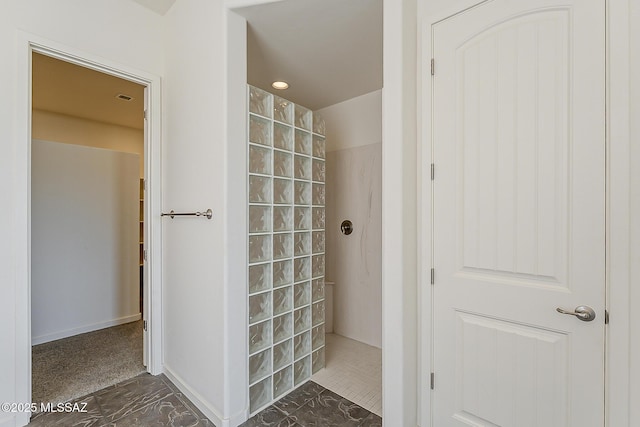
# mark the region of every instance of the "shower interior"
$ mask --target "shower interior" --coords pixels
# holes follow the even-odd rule
[[[290,156],[293,162],[308,156],[313,175],[308,183],[313,200],[308,204],[313,221],[318,221],[319,211],[325,212],[324,202],[318,200],[320,187],[326,200],[326,220],[321,229],[316,222],[308,228],[278,230],[275,225],[288,202],[267,204],[256,199],[249,200],[249,264],[248,268],[249,356],[248,360],[250,413],[255,413],[310,379],[381,416],[381,344],[379,338],[351,333],[349,325],[370,324],[378,337],[381,333],[381,306],[380,244],[366,239],[380,240],[380,186],[363,184],[362,174],[376,179],[380,178],[381,134],[381,106],[375,100],[372,120],[370,97],[364,115],[357,101],[341,115],[339,104],[372,92],[375,99],[381,98],[381,0],[353,0],[350,5],[360,4],[362,15],[380,29],[380,61],[350,76],[351,87],[375,74],[380,78],[373,86],[330,103],[305,103],[297,98],[296,85],[284,92],[271,89],[269,80],[258,74],[275,68],[286,81],[293,74],[309,82],[310,90],[319,100],[327,87],[305,74],[313,65],[314,59],[330,57],[316,46],[306,49],[313,55],[300,60],[297,69],[280,67],[280,62],[256,71],[254,55],[279,57],[272,47],[256,42],[251,29],[257,16],[268,16],[276,8],[283,17],[279,25],[270,24],[275,38],[282,42],[282,33],[290,40],[297,40],[323,17],[308,11],[323,7],[332,18],[324,23],[325,30],[348,35],[335,27],[336,13],[347,5],[337,0],[309,0],[305,2],[284,0],[243,14],[248,21],[248,83],[254,87],[248,91],[249,120],[248,124],[249,194],[252,198],[257,188],[266,185],[274,193],[265,197],[274,197],[288,186],[282,180],[290,178],[276,175],[276,166]],[[344,122],[351,122],[351,128],[370,127],[376,131],[369,133],[363,147],[351,147],[351,138],[331,128],[344,127]],[[335,212],[329,204],[337,199],[359,199],[372,208],[369,214],[359,208],[352,214]],[[310,278],[298,277],[303,261],[296,260],[308,257],[298,237],[311,232]],[[350,38],[376,43],[376,37],[365,37],[360,18],[352,15],[350,19]],[[293,127],[293,145],[290,154],[284,146],[276,147],[276,138],[281,139],[282,125]],[[327,73],[340,77],[357,68],[351,61],[332,62],[332,70],[346,70]],[[299,197],[295,184],[304,192],[298,165],[292,164],[292,197]],[[269,149],[271,170],[258,172],[253,161],[266,153]],[[296,138],[309,131],[313,142],[310,153],[303,147],[296,147]],[[348,217],[354,220],[354,233],[349,236],[340,235],[340,222]],[[324,287],[325,275],[327,280],[335,281],[335,301],[328,302]],[[270,123],[269,148],[256,139],[260,127],[267,129]],[[291,105],[293,122],[287,122],[278,110],[286,101]],[[347,264],[360,276],[347,278],[336,272]],[[257,346],[252,341],[264,333],[269,333],[269,345]],[[326,306],[334,305],[335,319],[325,319]],[[326,129],[326,155],[317,151]],[[275,248],[290,247],[286,235],[291,235],[292,255],[287,248],[278,256]],[[284,312],[277,308],[283,301],[291,301],[291,310]],[[359,400],[347,393],[360,382]],[[282,346],[291,355],[290,361],[280,362]],[[293,332],[285,338],[274,335],[283,329],[289,331],[289,321]],[[362,46],[348,54],[355,58],[368,50]],[[271,285],[256,285],[259,277],[270,277]],[[290,274],[295,277],[284,285],[276,278]],[[304,313],[308,307],[311,312],[311,322],[307,330]],[[319,130],[324,109],[328,112],[325,129]],[[336,43],[327,34],[325,44],[335,51]],[[267,258],[252,258],[252,249],[265,253]],[[359,319],[350,319],[340,314],[354,310]],[[304,15],[299,19],[293,19],[288,7]],[[372,225],[360,216],[372,214],[375,220]],[[322,162],[326,180],[316,176]],[[270,215],[271,229],[259,224]],[[325,336],[327,323],[334,323],[333,332]],[[307,113],[309,117],[306,129],[299,120]],[[367,307],[370,294],[375,296],[376,304]],[[349,190],[341,195],[334,189],[339,187]],[[289,203],[295,216],[297,201]],[[359,381],[359,377],[373,380],[373,384]],[[271,35],[262,26],[262,37]],[[330,376],[343,381],[330,383]],[[356,361],[350,361],[345,356],[356,356]],[[361,277],[364,270],[372,277]],[[323,246],[319,246],[321,231]],[[322,264],[322,274],[316,269]],[[359,260],[356,255],[364,250]],[[298,208],[308,207],[304,202]]]

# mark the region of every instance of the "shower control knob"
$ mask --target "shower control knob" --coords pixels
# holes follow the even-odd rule
[[[353,231],[353,225],[351,221],[349,220],[344,220],[341,224],[340,228],[342,233],[345,235],[350,235]]]

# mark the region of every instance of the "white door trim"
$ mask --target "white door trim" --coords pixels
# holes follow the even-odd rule
[[[630,206],[640,207],[640,197],[637,187],[633,187],[631,169],[640,167],[640,153],[632,151],[630,128],[630,71],[630,20],[631,0],[607,0],[607,135],[608,139],[607,208],[607,240],[608,244],[607,275],[608,309],[611,314],[608,330],[606,356],[606,426],[627,426],[640,415],[640,408],[635,408],[631,403],[640,396],[640,373],[631,356],[640,352],[632,343],[638,342],[639,328],[631,326],[631,308],[640,303],[640,295],[631,291],[631,281],[640,279],[640,270],[632,261],[633,249],[640,248],[640,233],[632,226]],[[457,7],[448,9],[436,14],[420,17],[420,35],[418,53],[420,98],[418,102],[418,115],[420,119],[418,168],[422,186],[419,196],[420,240],[419,245],[421,270],[420,323],[420,367],[419,404],[420,426],[431,425],[430,375],[432,364],[432,328],[431,309],[433,302],[428,273],[431,267],[432,251],[430,166],[432,162],[431,119],[432,109],[432,90],[430,73],[432,50],[432,25],[448,17],[484,2],[476,0],[457,1]]]
[[[16,324],[15,336],[16,342],[15,364],[16,382],[15,397],[20,403],[31,401],[31,233],[30,227],[31,207],[30,199],[31,181],[31,63],[32,52],[40,53],[147,86],[149,90],[149,138],[144,150],[145,178],[148,184],[146,193],[148,201],[145,220],[148,225],[148,242],[146,246],[148,254],[146,293],[149,297],[149,313],[145,314],[149,327],[149,357],[147,370],[154,375],[162,373],[162,317],[160,204],[161,200],[161,89],[159,76],[135,69],[23,31],[18,31],[16,35],[17,47],[16,69],[18,85],[14,93],[16,139],[22,143],[14,154],[14,183],[10,197],[15,201],[15,222],[18,226],[13,231],[17,283],[15,296]],[[29,413],[17,415],[16,425],[26,425],[29,420]]]

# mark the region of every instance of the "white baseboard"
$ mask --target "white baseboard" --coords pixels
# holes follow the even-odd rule
[[[132,315],[106,321],[88,325],[85,325],[67,330],[56,332],[49,334],[36,337],[32,337],[32,345],[36,345],[84,333],[98,330],[131,322],[136,321],[141,319],[141,314],[139,313]]]
[[[207,403],[205,401],[200,394],[196,392],[190,387],[176,374],[168,367],[165,364],[164,369],[164,373],[171,382],[210,420],[217,426],[222,427],[226,427],[237,426],[239,424],[230,424],[230,419],[224,419],[216,408],[214,408]]]

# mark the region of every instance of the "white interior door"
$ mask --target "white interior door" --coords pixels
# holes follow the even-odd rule
[[[433,153],[436,173],[433,183],[433,265],[435,269],[433,351],[433,423],[434,427],[461,426],[604,426],[605,230],[605,0],[490,0],[436,24],[432,27],[435,74],[433,78]],[[556,311],[557,306],[570,311],[581,305],[593,307],[597,318],[589,322]]]

